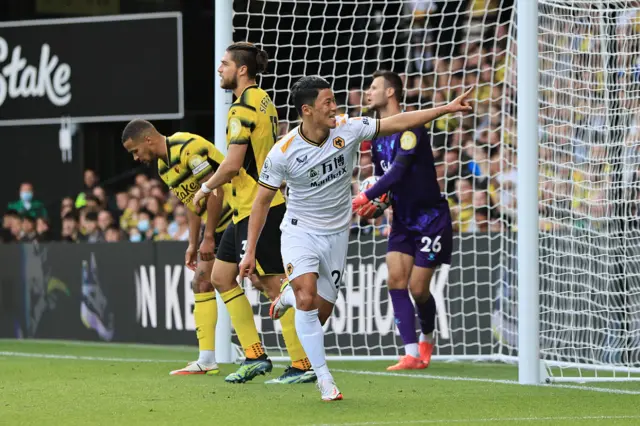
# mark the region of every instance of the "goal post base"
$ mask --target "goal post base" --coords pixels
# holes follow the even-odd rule
[[[556,383],[582,383],[605,382],[621,382],[640,381],[640,376],[634,377],[635,376],[625,377],[556,377],[550,376],[546,382],[551,384]]]

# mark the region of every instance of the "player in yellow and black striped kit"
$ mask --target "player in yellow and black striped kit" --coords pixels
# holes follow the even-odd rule
[[[256,85],[256,74],[267,70],[268,54],[249,43],[236,43],[228,47],[218,69],[222,88],[233,90],[236,97],[228,112],[227,131],[227,141],[228,151],[225,159],[211,178],[203,184],[201,191],[193,198],[197,203],[209,193],[230,181],[232,187],[229,202],[234,211],[233,220],[223,235],[219,248],[217,261],[213,268],[212,283],[220,293],[230,314],[231,320],[246,355],[246,360],[238,370],[226,378],[227,382],[240,383],[253,379],[257,375],[272,371],[272,365],[264,351],[254,322],[252,309],[241,287],[237,285],[238,264],[244,254],[247,238],[249,215],[257,193],[259,174],[268,153],[276,142],[278,124],[277,111],[268,94]],[[272,201],[267,221],[257,246],[256,259],[257,279],[253,279],[254,285],[261,290],[272,300],[278,297],[282,281],[286,278],[280,254],[280,225],[286,209],[284,197],[278,192]],[[281,376],[266,383],[303,383],[315,381],[316,376],[295,331],[294,314],[293,310],[280,318],[284,340],[293,364]]]
[[[230,185],[225,185],[218,197],[210,197],[206,206],[195,206],[192,201],[201,184],[218,169],[224,158],[221,152],[215,148],[214,144],[195,134],[180,132],[168,137],[161,135],[150,122],[142,120],[133,120],[124,129],[122,139],[125,148],[133,155],[134,159],[148,164],[156,159],[160,177],[188,209],[189,237],[189,244],[185,254],[185,264],[195,272],[192,285],[195,297],[194,317],[199,347],[199,358],[185,367],[171,372],[172,375],[204,374],[217,374],[219,370],[215,358],[215,330],[217,319],[217,305],[215,293],[210,279],[215,257],[215,249],[232,216],[231,208],[223,200],[224,196],[230,198]],[[201,233],[202,220],[205,222],[204,232]]]

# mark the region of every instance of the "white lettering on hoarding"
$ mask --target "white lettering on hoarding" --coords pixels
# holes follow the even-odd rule
[[[139,273],[135,273],[136,291],[137,295],[139,295],[138,306],[138,311],[140,315],[140,322],[142,327],[145,328],[149,327],[153,328],[157,328],[157,316],[156,293],[155,266],[149,266],[149,270],[147,273],[147,268],[144,266],[140,266]]]
[[[167,330],[171,330],[175,328],[177,330],[182,330],[183,328],[178,291],[182,269],[181,265],[172,266],[170,265],[165,265],[165,326]]]
[[[21,56],[22,48],[19,44],[11,50],[10,62],[2,66],[9,58],[10,48],[6,40],[0,36],[0,106],[2,106],[7,98],[11,99],[35,97],[47,97],[52,104],[59,107],[67,105],[71,99],[71,68],[69,64],[61,62],[57,55],[52,55],[50,46],[46,43],[41,46],[39,63],[35,65],[28,64],[26,59]]]

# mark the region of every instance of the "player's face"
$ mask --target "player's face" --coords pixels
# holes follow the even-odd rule
[[[376,77],[373,81],[370,87],[366,92],[367,104],[371,109],[377,109],[386,106],[387,102],[386,90],[385,85],[385,81],[383,77]]]
[[[132,155],[134,160],[145,164],[149,166],[155,157],[150,147],[150,140],[147,140],[149,136],[143,136],[141,141],[136,142],[131,139],[127,140],[124,144],[125,149]]]
[[[218,70],[217,70],[221,79],[220,85],[222,89],[229,90],[235,90],[238,84],[237,79],[237,74],[238,68],[236,64],[233,60],[229,52],[225,52]]]
[[[336,120],[337,106],[334,95],[331,89],[324,89],[319,92],[314,104],[313,108],[310,109],[312,118],[315,124],[322,127],[335,128],[337,123]]]

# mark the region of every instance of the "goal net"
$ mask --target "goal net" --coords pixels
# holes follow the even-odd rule
[[[554,375],[569,379],[577,373],[587,379],[627,378],[640,370],[640,243],[638,229],[638,172],[640,168],[638,122],[640,107],[640,4],[636,1],[560,1],[542,0],[539,5],[540,139],[540,269],[541,310],[540,321],[542,357],[557,366]]]
[[[373,72],[382,68],[400,73],[406,83],[404,110],[442,105],[468,87],[476,87],[474,113],[466,117],[443,117],[429,125],[439,182],[450,203],[454,225],[454,251],[451,267],[441,268],[432,285],[438,308],[436,359],[514,361],[517,354],[516,163],[516,13],[514,0],[397,0],[234,1],[234,41],[250,40],[265,49],[271,58],[268,72],[260,78],[260,85],[269,92],[280,113],[280,135],[299,124],[289,100],[289,87],[303,75],[319,75],[331,81],[341,111],[351,116],[374,115],[367,109],[365,94]],[[638,41],[640,32],[640,12],[633,1],[608,2],[539,0],[540,113],[539,122],[540,153],[540,354],[557,378],[573,376],[630,377],[640,369],[640,284],[638,280],[639,243],[636,222],[638,153],[636,139],[640,138]],[[346,268],[334,314],[326,325],[326,349],[334,358],[395,358],[403,352],[387,290],[386,240],[391,224],[390,214],[374,222],[354,219]],[[268,302],[256,291],[246,286],[265,344],[272,354],[285,350],[278,326],[268,319]],[[359,181],[372,174],[370,143],[362,143],[354,177],[354,195]]]

